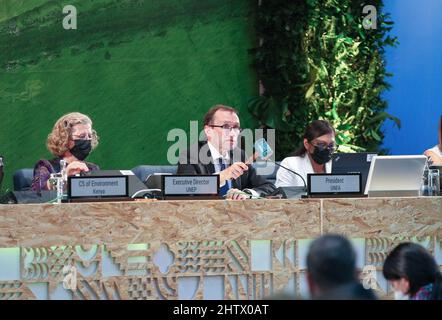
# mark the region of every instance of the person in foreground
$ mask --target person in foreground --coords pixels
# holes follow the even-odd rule
[[[436,165],[438,166],[442,165],[442,114],[439,121],[439,144],[430,149],[426,150],[424,153],[429,159],[432,165]]]
[[[58,119],[54,126],[52,131],[48,136],[46,145],[48,149],[55,157],[51,160],[42,159],[37,162],[34,168],[34,173],[31,190],[36,191],[55,189],[49,179],[52,173],[60,172],[60,160],[64,159],[67,163],[66,171],[68,176],[71,176],[83,172],[99,170],[99,167],[95,164],[84,161],[91,151],[97,147],[98,143],[98,137],[96,133],[92,128],[92,120],[87,116],[81,113],[73,112],[65,115]]]
[[[420,245],[415,243],[406,242],[400,244],[392,250],[385,260],[383,268],[383,274],[392,286],[395,294],[395,299],[400,300],[442,300],[442,275],[434,258],[427,250]]]
[[[281,167],[277,172],[275,185],[279,187],[304,186],[304,181],[306,182],[308,173],[331,173],[331,157],[336,148],[335,137],[335,130],[327,120],[316,120],[309,124],[306,129],[303,138],[303,143],[301,147],[295,151],[294,156],[288,157],[281,162],[281,166],[285,167],[298,173],[304,180],[303,182],[300,177]]]
[[[339,235],[329,234],[320,237],[314,240],[310,246],[307,258],[307,280],[312,299],[317,300],[375,300],[377,295],[370,289],[366,290],[358,280],[356,265],[356,254],[349,240]]]
[[[199,142],[196,148],[191,148],[180,155],[177,174],[187,174],[191,175],[206,174],[219,174],[220,178],[220,195],[228,197],[226,199],[239,200],[247,199],[253,196],[265,196],[277,190],[274,185],[257,174],[256,170],[250,164],[246,164],[245,153],[237,147],[237,142],[241,129],[237,110],[231,107],[222,105],[216,105],[209,110],[204,118],[204,132],[208,141]]]

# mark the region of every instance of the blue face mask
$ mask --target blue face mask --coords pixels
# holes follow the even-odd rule
[[[74,146],[70,151],[74,157],[75,156],[78,160],[83,161],[88,156],[92,149],[91,140],[81,139],[77,139],[79,140],[74,140],[75,145]]]

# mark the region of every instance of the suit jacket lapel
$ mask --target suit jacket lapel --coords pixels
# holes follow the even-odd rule
[[[211,160],[209,164],[201,164],[201,167],[205,170],[202,170],[202,173],[205,174],[214,174],[215,172],[215,165],[214,167],[212,156],[209,148],[207,146],[208,151],[207,152],[207,156],[210,157]],[[200,149],[206,145],[207,145],[207,142],[201,142],[200,145]]]
[[[236,179],[232,179],[232,188],[236,188],[240,190],[244,189],[243,188],[243,184],[244,185],[248,184],[242,179],[247,179],[247,176],[248,172],[244,172],[242,176],[241,176]],[[244,159],[236,159],[234,158],[234,154],[235,150],[241,152],[237,149],[232,149],[229,154],[230,158],[230,164],[231,164],[235,161],[233,160],[240,161],[244,161]],[[245,183],[242,182],[244,181]]]
[[[208,172],[205,174],[214,174],[215,172],[215,167],[213,161],[213,159],[209,148],[208,155],[212,160],[209,164],[205,165],[203,165],[201,166],[205,169],[204,171]],[[231,187],[233,188],[242,189],[242,180],[247,174],[246,172],[245,174],[237,179],[232,179],[231,182],[232,182]],[[231,151],[230,154],[230,161],[231,163],[233,159],[233,151]],[[206,142],[201,144],[201,147],[208,143]],[[230,165],[232,163],[228,164]]]
[[[236,188],[240,190],[242,189],[242,185],[241,180],[242,180],[242,176],[236,179],[232,179],[231,182],[232,180],[232,188]]]
[[[215,168],[213,163],[212,162],[210,163],[206,166],[207,172],[207,174],[214,174],[215,172]]]

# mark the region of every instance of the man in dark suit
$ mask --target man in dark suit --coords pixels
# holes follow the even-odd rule
[[[241,130],[237,109],[222,105],[216,105],[209,110],[204,118],[204,131],[208,141],[201,142],[193,146],[180,156],[177,174],[213,174],[218,173],[220,176],[220,194],[230,199],[241,200],[249,198],[253,196],[264,196],[274,192],[276,188],[273,184],[257,174],[255,170],[246,159],[244,152],[237,147],[237,140]]]

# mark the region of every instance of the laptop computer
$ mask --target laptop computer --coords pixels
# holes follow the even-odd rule
[[[366,184],[372,159],[378,153],[368,152],[363,152],[359,153],[335,153],[332,158],[332,174],[361,173],[361,195],[365,188]]]
[[[404,155],[402,156],[374,156],[372,160],[366,185],[365,192],[369,197],[378,196],[419,196],[420,192],[425,165],[427,161],[427,157],[424,155]]]
[[[35,191],[29,190],[27,191],[9,191],[4,195],[0,197],[0,203],[9,204],[25,204],[46,203],[52,203],[56,202],[57,197],[57,193],[55,190],[45,191]]]

